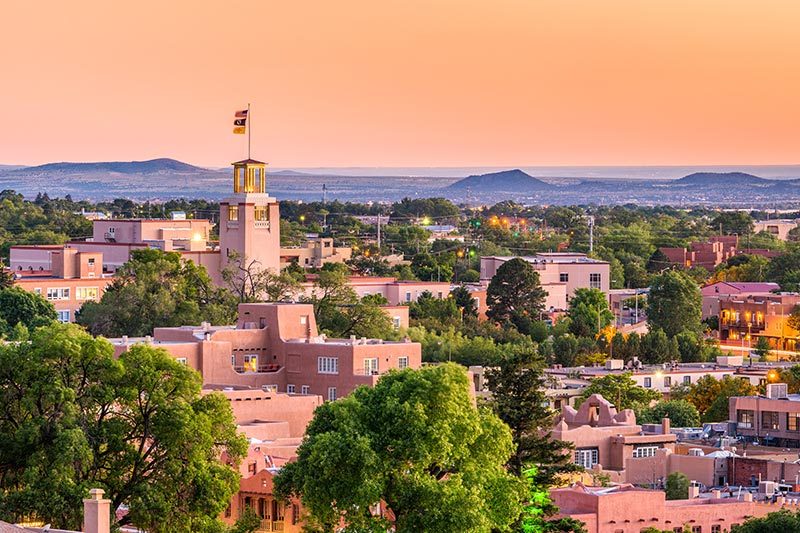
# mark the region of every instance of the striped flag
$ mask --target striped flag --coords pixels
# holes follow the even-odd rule
[[[235,116],[233,132],[235,134],[246,134],[246,124],[247,120],[248,110],[240,110],[235,112]]]

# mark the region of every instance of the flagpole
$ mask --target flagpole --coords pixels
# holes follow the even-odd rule
[[[247,120],[249,124],[247,128],[248,136],[248,159],[251,159],[251,134],[252,120],[250,112],[250,103],[248,103]]]

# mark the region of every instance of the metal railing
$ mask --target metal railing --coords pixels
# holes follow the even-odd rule
[[[257,528],[256,533],[267,532],[277,532],[284,531],[284,521],[274,521],[270,519],[262,519],[258,529]]]
[[[241,374],[252,373],[271,373],[278,372],[281,367],[279,364],[268,364],[264,365],[259,365],[254,371],[252,367],[238,366],[233,366],[234,371]]]

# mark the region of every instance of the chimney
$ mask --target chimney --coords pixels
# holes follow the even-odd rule
[[[694,482],[692,482],[689,487],[688,496],[689,499],[697,498],[699,497],[700,489],[699,485]]]
[[[671,424],[670,418],[665,416],[662,420],[662,435],[666,435],[670,434]]]
[[[127,346],[129,343],[129,339],[127,335],[123,335],[122,338],[122,343]]]
[[[89,492],[89,498],[83,500],[84,504],[84,510],[83,533],[110,533],[111,501],[103,498],[104,494],[104,490],[100,489],[91,489]]]

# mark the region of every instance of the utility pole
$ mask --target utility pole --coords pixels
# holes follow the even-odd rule
[[[589,217],[588,215],[589,238],[589,252],[592,253],[593,251],[593,237],[594,223],[595,221],[594,216],[590,215]]]
[[[380,211],[377,216],[377,245],[379,254],[380,254],[381,246],[381,216]]]

